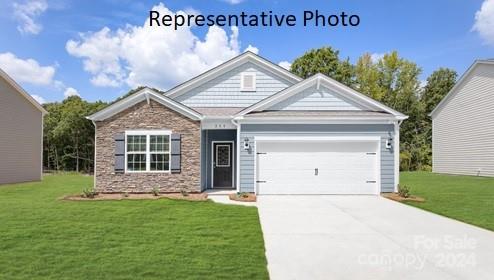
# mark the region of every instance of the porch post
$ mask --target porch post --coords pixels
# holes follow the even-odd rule
[[[236,152],[237,157],[236,172],[236,189],[238,193],[240,190],[240,155],[241,157],[240,133],[241,129],[240,128],[241,124],[237,122],[237,138],[237,154]]]

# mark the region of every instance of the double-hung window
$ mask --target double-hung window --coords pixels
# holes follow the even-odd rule
[[[126,172],[166,172],[170,171],[170,131],[126,131]]]

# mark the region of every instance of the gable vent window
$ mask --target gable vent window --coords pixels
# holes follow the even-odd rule
[[[256,91],[256,77],[255,73],[242,73],[241,76],[241,81],[240,90],[243,91]]]

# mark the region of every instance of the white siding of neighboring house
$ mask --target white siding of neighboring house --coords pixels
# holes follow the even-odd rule
[[[490,176],[494,176],[494,65],[479,63],[464,80],[460,87],[456,89],[455,93],[433,117],[433,172],[441,173]]]
[[[180,102],[190,107],[247,107],[292,85],[292,83],[250,62],[242,65],[229,72],[222,75],[197,87],[182,95],[176,97],[175,100]],[[256,91],[240,91],[240,79],[243,72],[256,74]]]

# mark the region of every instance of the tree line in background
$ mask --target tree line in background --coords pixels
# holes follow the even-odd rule
[[[290,71],[302,77],[306,78],[318,73],[322,73],[388,106],[409,116],[401,125],[400,134],[400,161],[402,170],[430,170],[432,163],[432,126],[429,114],[455,84],[458,75],[454,70],[446,68],[440,68],[432,73],[423,85],[419,79],[422,69],[413,62],[400,57],[396,51],[386,54],[376,60],[368,53],[362,55],[355,64],[350,63],[349,59],[340,59],[338,50],[328,47],[311,50],[293,61]],[[44,166],[45,170],[92,172],[94,164],[94,125],[85,117],[111,104],[100,101],[94,102],[83,101],[79,96],[71,96],[60,102],[44,104],[45,109],[49,112],[44,121]],[[140,87],[129,92],[119,99],[138,91]]]

